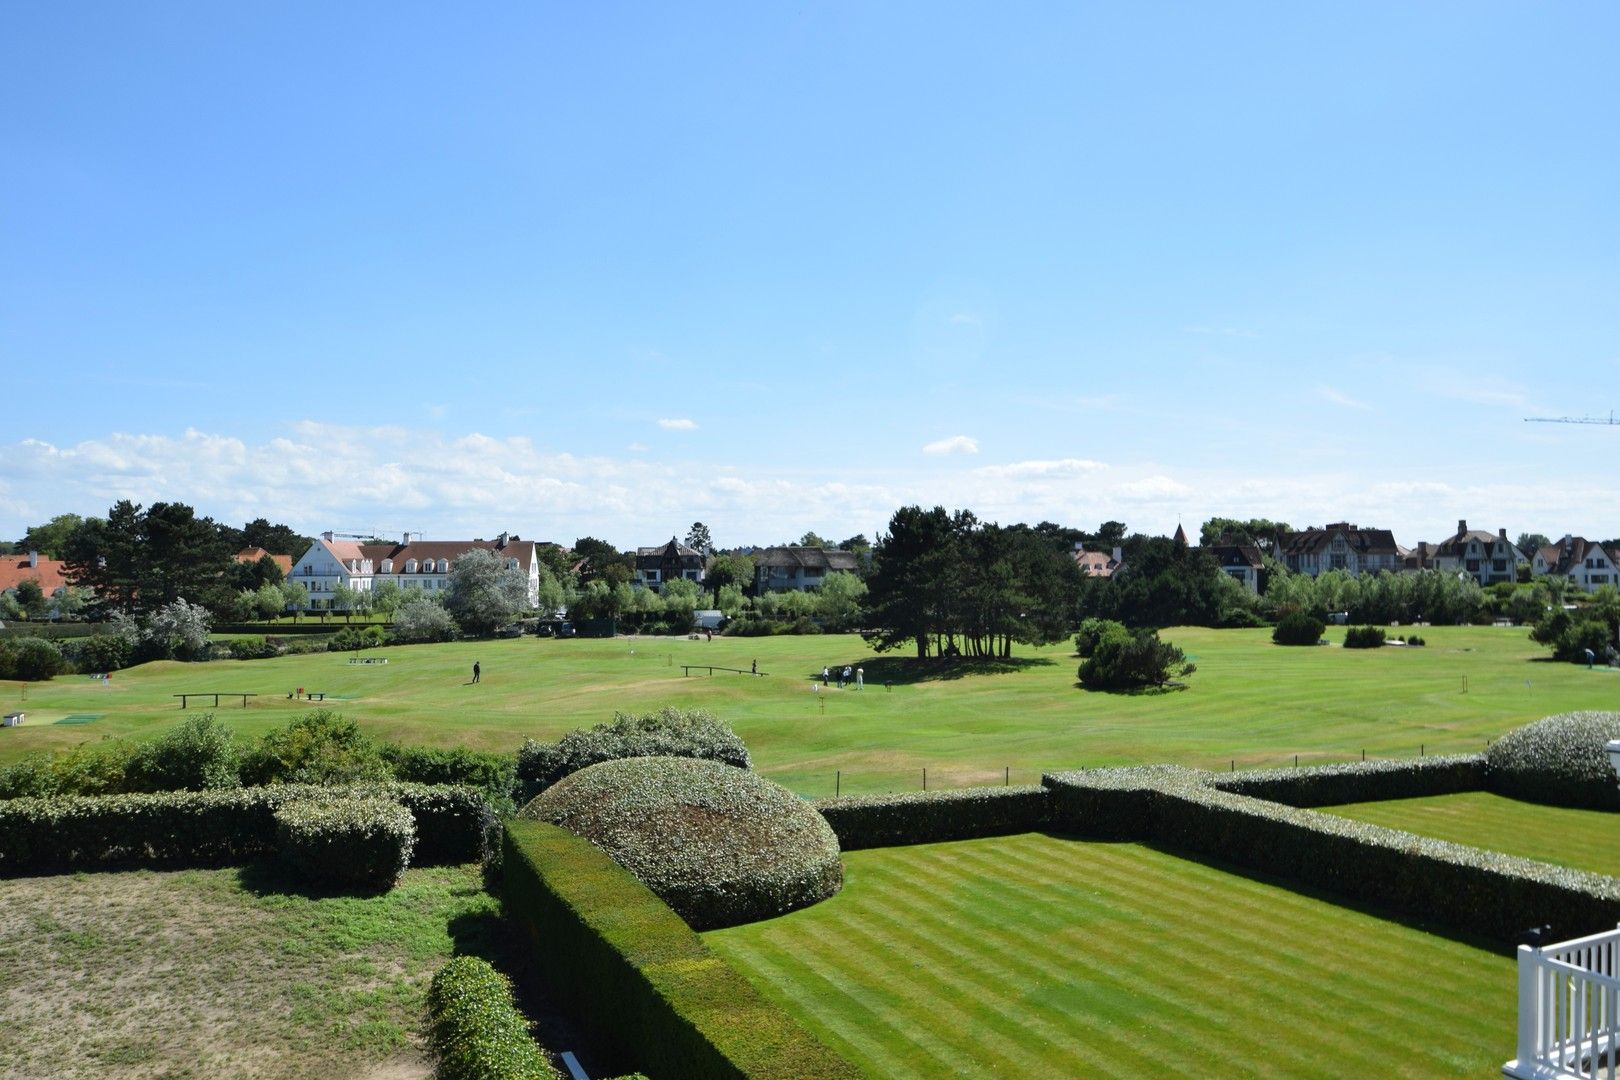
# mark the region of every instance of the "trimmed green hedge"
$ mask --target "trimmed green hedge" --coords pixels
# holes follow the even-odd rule
[[[438,1060],[435,1076],[440,1080],[563,1080],[562,1074],[553,1068],[530,1035],[528,1024],[515,1007],[509,980],[484,959],[460,955],[436,972],[428,990],[429,1042]]]
[[[370,784],[336,788],[288,785],[195,792],[15,799],[0,803],[0,876],[111,865],[218,865],[242,862],[274,853],[276,841],[275,811],[284,804],[300,798],[330,798],[344,795],[385,797],[400,802],[411,814],[417,834],[416,864],[463,863],[485,857],[497,826],[486,799],[474,789],[404,784]]]
[[[1511,942],[1531,926],[1550,925],[1556,937],[1569,938],[1613,927],[1620,919],[1620,880],[1418,836],[1330,815],[1217,790],[1208,783],[1208,774],[1167,766],[1139,769],[1108,769],[1047,775],[1056,826],[1084,835],[1159,843],[1399,911],[1465,933]]]
[[[525,803],[572,772],[606,761],[639,757],[680,757],[713,760],[745,769],[751,768],[750,754],[741,739],[719,719],[702,709],[683,710],[667,706],[657,711],[640,715],[616,713],[613,722],[570,732],[552,744],[525,740],[518,753],[517,772],[520,783],[519,803]]]
[[[1342,646],[1349,649],[1384,647],[1386,640],[1386,632],[1382,627],[1372,626],[1352,626],[1347,629]]]
[[[1386,761],[1359,762],[1293,769],[1269,769],[1210,775],[1208,784],[1220,790],[1300,807],[1310,807],[1442,795],[1481,790],[1486,786],[1486,756],[1473,754]]]
[[[1620,737],[1620,712],[1587,711],[1555,715],[1517,729],[1494,742],[1487,751],[1487,787],[1497,793],[1538,803],[1603,810],[1620,809],[1620,788],[1605,749],[1606,741]]]
[[[293,800],[280,806],[274,813],[277,829],[277,846],[283,858],[313,883],[341,887],[385,891],[394,885],[408,866],[416,839],[412,816],[399,802],[383,797],[318,797]]]
[[[663,1079],[736,1077],[811,1080],[859,1077],[854,1067],[823,1044],[715,954],[665,903],[593,844],[561,828],[540,822],[512,821],[505,828],[504,893],[506,912],[534,942],[533,959],[557,1001],[568,1002],[576,1021],[591,1028],[623,1065]]]
[[[712,761],[677,757],[647,757],[604,762],[573,773],[535,798],[520,813],[521,818],[551,822],[593,841],[663,899],[696,930],[712,929],[767,919],[819,902],[841,889],[843,877],[838,840],[821,815],[788,790],[747,770]]]
[[[832,828],[843,850],[927,843],[1014,834],[1039,830],[1046,825],[1048,806],[1047,789],[1038,785],[1013,787],[982,787],[943,791],[819,799],[813,804]]]

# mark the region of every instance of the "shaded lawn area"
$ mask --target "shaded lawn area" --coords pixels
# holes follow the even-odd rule
[[[1091,843],[1031,834],[1016,837],[847,853],[845,891],[820,905],[773,920],[705,934],[706,941],[762,988],[872,1075],[897,1078],[949,1075],[1050,1076],[1489,1076],[1513,1053],[1516,975],[1509,957],[1140,845]]]
[[[1320,811],[1443,840],[1483,848],[1601,874],[1620,876],[1620,814],[1605,811],[1545,806],[1485,792],[1469,793],[1324,807]]]
[[[494,947],[498,902],[484,891],[478,866],[411,869],[391,893],[372,898],[306,896],[273,862],[241,868],[160,872],[143,870],[0,880],[0,1075],[70,1077],[282,1077],[394,1080],[431,1075],[422,1040],[426,987],[434,971],[456,952],[488,953]]]

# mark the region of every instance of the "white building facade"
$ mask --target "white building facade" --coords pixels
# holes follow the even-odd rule
[[[363,543],[327,532],[294,564],[287,580],[304,585],[309,592],[311,610],[331,610],[339,585],[358,592],[369,592],[387,581],[406,591],[415,590],[435,595],[448,587],[449,572],[458,558],[471,550],[486,550],[501,558],[507,567],[521,571],[527,579],[528,605],[538,605],[540,567],[537,543],[503,533],[495,541],[425,541],[406,533],[400,543]]]

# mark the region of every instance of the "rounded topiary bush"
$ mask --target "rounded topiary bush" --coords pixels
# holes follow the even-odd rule
[[[837,838],[820,813],[782,787],[745,770],[710,760],[668,757],[644,757],[602,762],[569,775],[530,802],[518,816],[557,824],[595,843],[670,905],[695,929],[710,929],[760,920],[813,904],[837,892],[843,883]]]
[[[1374,626],[1355,626],[1347,629],[1343,644],[1343,648],[1380,648],[1386,643],[1386,633],[1383,628]]]
[[[1526,800],[1563,806],[1620,810],[1620,787],[1604,747],[1607,741],[1620,737],[1620,712],[1586,711],[1551,716],[1508,733],[1490,746],[1487,752],[1487,783],[1493,792]]]
[[[399,802],[381,797],[314,796],[288,802],[275,811],[278,848],[284,859],[313,882],[338,888],[387,891],[408,866],[417,836],[412,815]]]
[[[702,709],[680,709],[669,706],[644,714],[616,713],[612,722],[570,732],[552,744],[526,740],[518,753],[517,773],[521,784],[520,802],[530,800],[569,774],[604,761],[641,757],[669,756],[708,759],[748,769],[752,760],[742,740],[716,716]]]
[[[553,1080],[560,1077],[529,1034],[527,1023],[514,1005],[510,981],[484,959],[462,955],[451,960],[432,977],[428,993],[428,1009],[431,1021],[429,1040],[439,1061],[434,1075],[441,1080]]]
[[[1304,612],[1292,612],[1282,616],[1278,621],[1272,636],[1274,643],[1285,645],[1316,645],[1321,639],[1325,626],[1322,621]]]

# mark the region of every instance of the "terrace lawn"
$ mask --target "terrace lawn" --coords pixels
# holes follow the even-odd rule
[[[1620,876],[1620,813],[1546,806],[1481,792],[1448,795],[1317,808],[1325,812],[1440,839],[1607,875]]]
[[[845,891],[826,902],[778,919],[705,934],[706,941],[761,988],[873,1076],[898,1078],[950,1075],[1049,1076],[1489,1076],[1512,1054],[1516,983],[1511,958],[1139,845],[1086,843],[1030,833],[1017,837],[846,853]]]
[[[70,675],[39,685],[0,684],[0,708],[28,712],[25,726],[0,730],[0,763],[37,749],[62,749],[113,734],[154,734],[182,717],[173,693],[214,690],[259,693],[247,710],[224,702],[216,714],[246,735],[256,735],[312,707],[287,697],[297,686],[334,695],[325,702],[379,736],[407,742],[513,752],[526,736],[547,739],[625,711],[672,705],[709,707],[743,735],[761,771],[803,795],[831,795],[840,769],[844,793],[920,788],[923,767],[933,788],[992,782],[1036,782],[1042,771],[1105,764],[1167,762],[1210,768],[1316,763],[1373,757],[1481,750],[1489,739],[1552,712],[1610,707],[1620,687],[1620,673],[1549,662],[1522,629],[1431,627],[1426,648],[1351,649],[1274,647],[1266,630],[1173,629],[1162,633],[1197,659],[1186,690],[1125,695],[1077,690],[1071,644],[1019,649],[1015,664],[941,671],[897,654],[876,657],[857,636],[483,641],[367,651],[390,664],[350,664],[347,653],[204,664],[154,663],[113,675],[109,685]],[[867,689],[811,691],[822,666],[864,666]],[[765,677],[720,673],[683,679],[680,664],[710,664],[746,669],[756,660]],[[473,661],[482,662],[483,683],[468,686]],[[69,716],[98,716],[89,723],[56,724]]]

